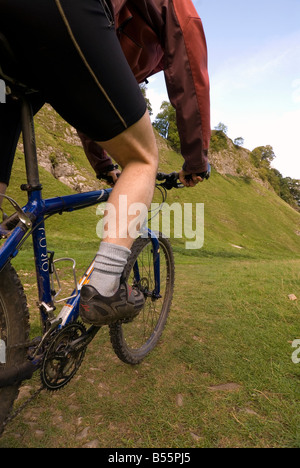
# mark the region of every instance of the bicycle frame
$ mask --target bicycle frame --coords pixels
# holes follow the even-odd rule
[[[55,214],[77,210],[107,201],[112,189],[107,189],[47,199],[42,199],[42,188],[40,184],[35,141],[32,110],[28,101],[24,97],[22,108],[22,126],[27,179],[27,184],[21,187],[28,192],[28,203],[18,210],[20,222],[16,226],[0,249],[0,270],[17,255],[22,245],[28,237],[32,235],[35,262],[41,319],[45,331],[49,323],[49,319],[53,319],[54,303],[51,288],[51,281],[49,255],[46,236],[45,219]],[[78,316],[79,312],[80,290],[82,286],[88,279],[93,270],[93,261],[78,285],[77,289],[71,296],[55,320],[61,322],[59,326],[62,327],[74,321]],[[154,296],[159,298],[160,290],[160,265],[159,244],[157,236],[150,229],[146,235],[150,235],[153,246],[155,279],[155,287]],[[137,263],[134,268],[136,282],[140,279]]]

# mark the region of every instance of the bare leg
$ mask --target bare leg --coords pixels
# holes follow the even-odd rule
[[[146,112],[142,119],[134,125],[115,138],[106,142],[99,142],[123,169],[122,173],[109,199],[109,203],[114,206],[114,211],[111,215],[116,217],[116,233],[122,235],[115,237],[106,237],[105,242],[119,245],[130,249],[134,240],[128,234],[128,225],[135,216],[133,215],[125,217],[128,222],[119,224],[119,204],[120,196],[126,195],[128,208],[134,203],[142,203],[148,207],[150,206],[153,196],[158,165],[158,151],[153,131],[148,112]]]
[[[129,216],[128,209],[135,203],[142,203],[148,208],[152,200],[158,164],[158,151],[148,111],[141,120],[117,137],[107,142],[98,142],[118,163],[124,169],[111,194],[106,215],[108,219],[113,218],[117,228],[115,237],[109,234],[100,245],[99,251],[96,256],[94,269],[89,284],[82,288],[80,310],[81,317],[84,321],[100,326],[125,318],[134,318],[142,308],[145,302],[144,294],[136,288],[129,288],[121,280],[121,276],[127,261],[134,238],[129,234],[129,225],[132,216]],[[127,212],[124,220],[119,221],[119,215],[123,214],[119,202],[121,196],[127,196]]]
[[[100,326],[125,318],[134,318],[142,308],[145,302],[144,294],[136,288],[129,288],[121,280],[121,276],[129,256],[131,247],[134,239],[129,232],[129,224],[131,220],[128,210],[133,203],[142,203],[148,208],[152,200],[158,164],[158,151],[148,111],[141,120],[117,137],[107,142],[99,142],[104,149],[119,163],[123,170],[119,179],[114,187],[110,197],[107,213],[108,219],[113,218],[117,228],[115,236],[104,237],[105,242],[101,242],[99,251],[96,256],[94,268],[89,284],[83,287],[81,293],[80,314],[84,321]],[[122,214],[119,202],[121,196],[127,197],[127,216],[119,222],[119,215]]]

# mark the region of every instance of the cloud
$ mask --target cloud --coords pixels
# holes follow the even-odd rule
[[[295,104],[296,104],[300,103],[300,79],[297,79],[292,82],[292,87],[294,90],[294,92],[292,94],[292,99]]]
[[[280,117],[274,120],[273,125],[268,128],[269,138],[272,138],[274,151],[277,157],[274,162],[274,166],[285,176],[288,176],[293,178],[300,179],[300,150],[299,135],[300,113],[300,109],[283,113]]]
[[[221,120],[228,126],[230,137],[235,138],[241,135],[245,140],[245,147],[251,150],[258,146],[269,145],[273,146],[276,157],[274,165],[283,175],[300,179],[300,145],[299,136],[300,114],[300,31],[269,42],[257,52],[246,57],[236,58],[225,64],[220,71],[211,77],[212,115],[213,127]]]
[[[278,81],[282,81],[284,76],[294,75],[294,79],[300,77],[300,63],[299,59],[300,53],[300,32],[296,32],[285,37],[274,39],[261,46],[257,52],[247,55],[232,57],[223,64],[221,69],[211,76],[211,83],[215,95],[218,96],[229,90],[241,90],[252,89],[268,81],[271,83]],[[226,53],[230,56],[230,50]]]
[[[224,111],[218,110],[213,112],[213,118],[216,123],[222,121],[228,126],[230,138],[234,139],[240,136],[244,138],[245,142],[244,147],[252,151],[255,147],[270,145],[273,147],[276,157],[272,166],[279,170],[284,177],[290,177],[300,179],[300,143],[299,139],[300,109],[278,113],[274,113],[271,111],[265,111],[255,116],[254,115],[245,113],[242,117],[238,114],[234,112],[229,112],[225,114]]]

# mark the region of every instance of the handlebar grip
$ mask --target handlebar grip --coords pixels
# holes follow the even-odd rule
[[[177,180],[178,178],[178,173],[174,172],[169,174],[165,173],[157,173],[156,179],[159,181],[162,181],[167,180],[171,178],[175,178],[175,173],[176,175]]]
[[[196,175],[200,177],[204,180],[208,180],[210,178],[211,172],[211,167],[209,163],[207,171],[205,171],[201,173],[196,173]],[[188,175],[184,178],[187,180],[191,180],[192,179],[192,175]]]
[[[157,174],[157,180],[162,181],[164,182],[161,184],[159,184],[168,190],[170,190],[173,188],[178,188],[178,182],[179,174],[176,172],[172,172],[174,173],[167,174],[161,173]]]

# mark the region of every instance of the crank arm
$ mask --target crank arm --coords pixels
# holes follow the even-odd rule
[[[91,326],[87,331],[86,333],[85,333],[77,339],[73,340],[75,341],[70,342],[68,346],[70,350],[78,352],[84,351],[82,350],[87,347],[94,338],[100,329],[102,327]]]

